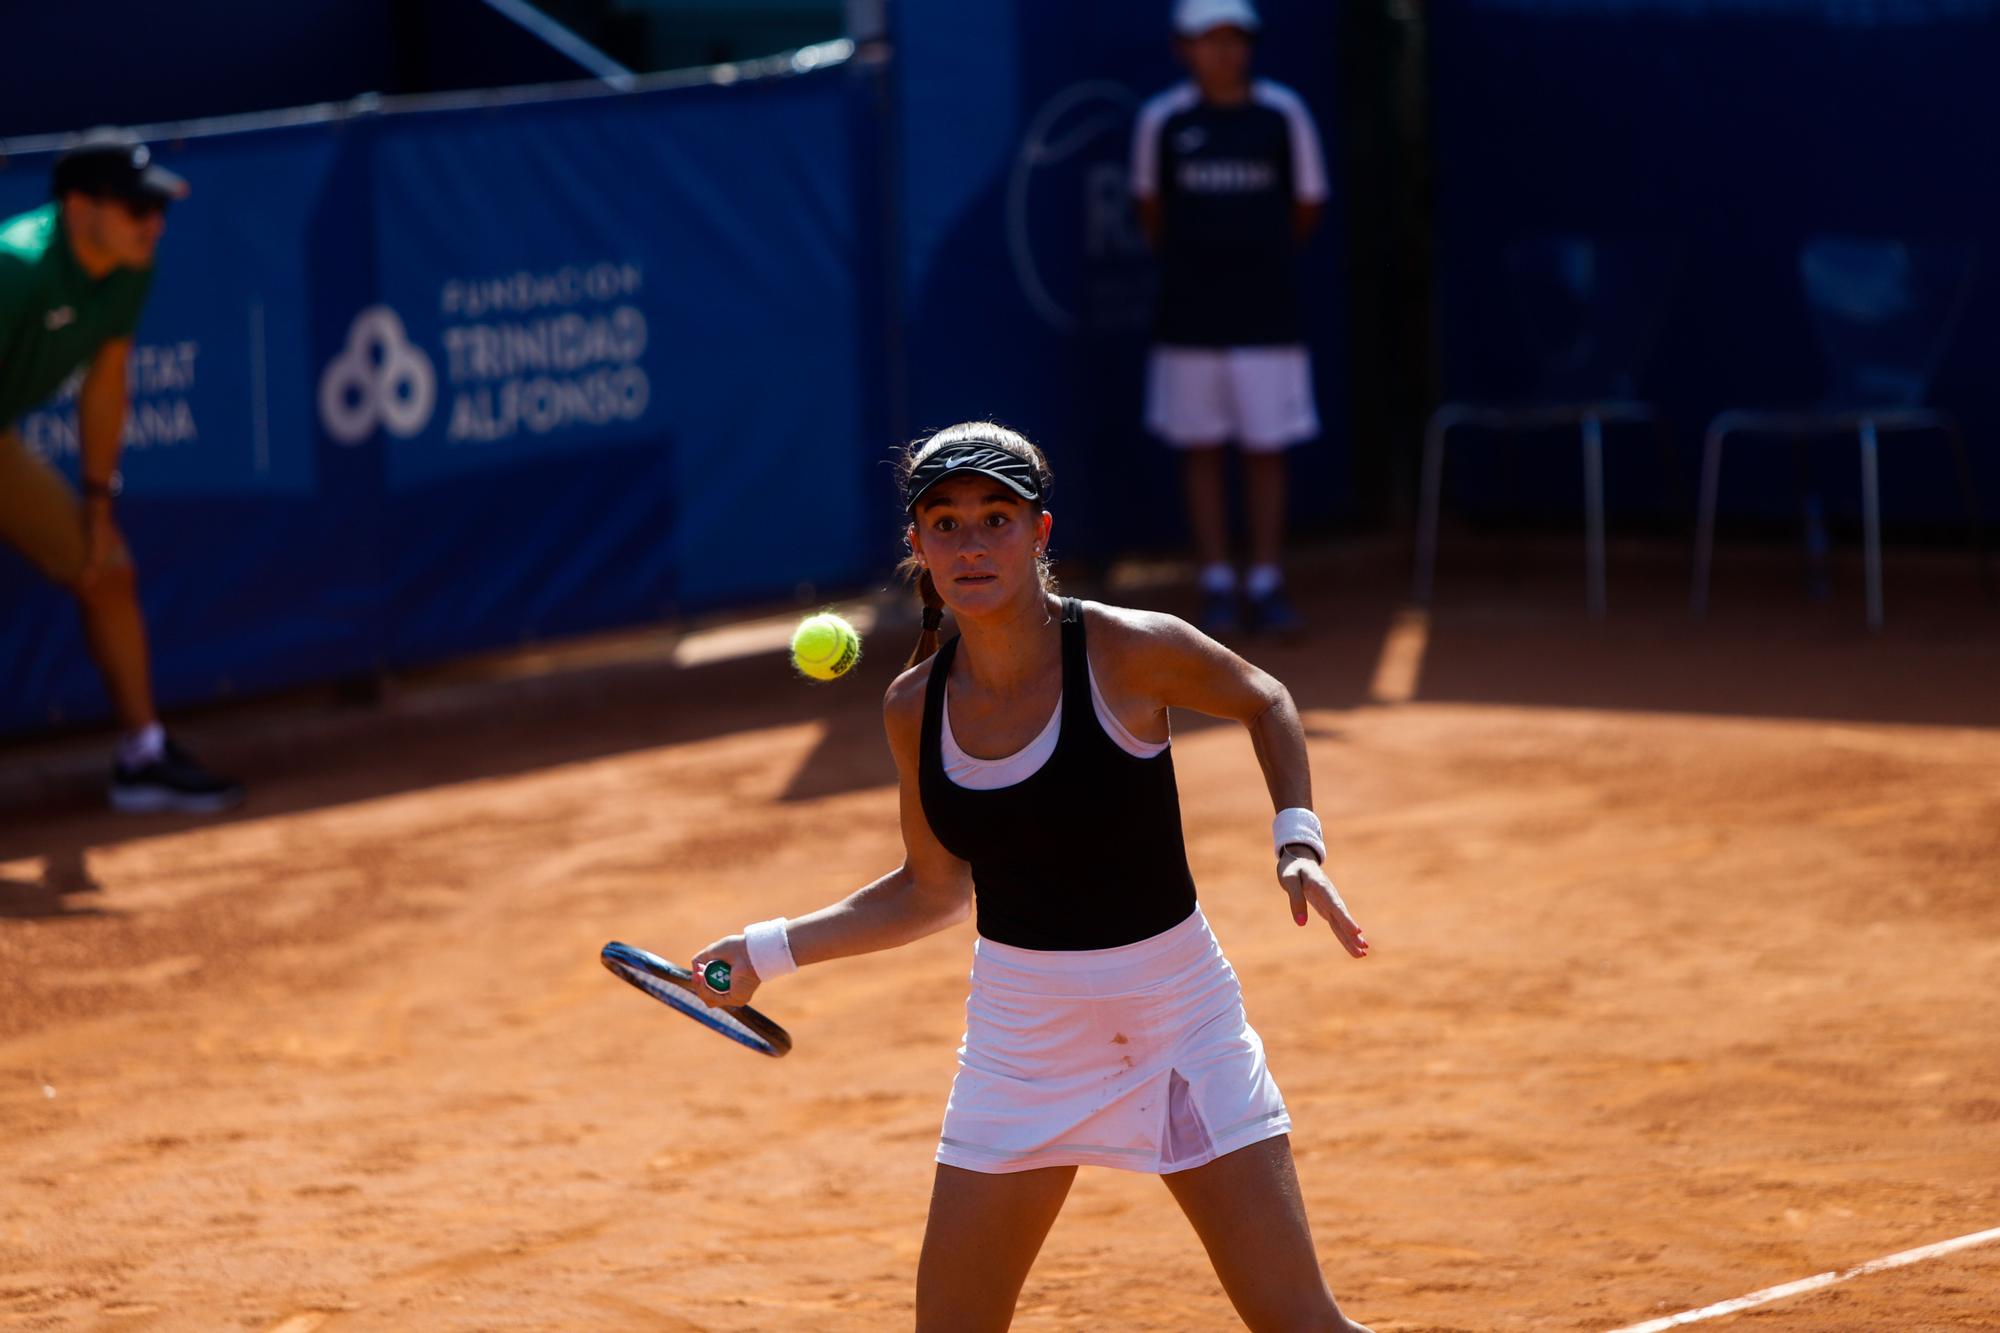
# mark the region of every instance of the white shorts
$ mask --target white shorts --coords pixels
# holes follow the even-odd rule
[[[1248,452],[1274,452],[1316,437],[1320,428],[1314,401],[1309,353],[1302,345],[1206,348],[1161,345],[1152,349],[1148,369],[1146,426],[1174,447],[1185,448],[1235,443]]]
[[[967,1007],[967,1028],[936,1154],[939,1163],[986,1173],[1005,1173],[1059,1165],[1099,1165],[1155,1174],[1191,1169],[1230,1152],[1289,1131],[1292,1125],[1256,1032],[1247,1023],[1236,978],[1198,907],[1185,921],[1154,937],[1118,948],[1071,952],[1028,950],[977,939]]]

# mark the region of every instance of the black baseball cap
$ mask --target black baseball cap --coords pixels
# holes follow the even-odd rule
[[[1008,450],[975,442],[965,442],[932,449],[911,471],[904,485],[905,509],[910,511],[926,492],[947,477],[963,473],[974,473],[992,478],[1025,500],[1035,502],[1042,498],[1043,492],[1035,466]]]
[[[98,198],[115,198],[131,202],[161,204],[184,199],[191,191],[186,179],[154,162],[150,148],[126,131],[110,129],[89,132],[57,158],[52,173],[51,191],[57,198],[74,191]]]

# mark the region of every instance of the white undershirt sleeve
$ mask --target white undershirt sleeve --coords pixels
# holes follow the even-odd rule
[[[1165,117],[1152,101],[1141,110],[1134,127],[1129,174],[1129,192],[1136,198],[1157,197],[1160,129]]]
[[[1294,199],[1299,203],[1316,204],[1325,202],[1329,196],[1329,187],[1320,137],[1310,111],[1295,92],[1261,80],[1257,90],[1261,99],[1283,113],[1288,124],[1293,171]]]
[[[1147,100],[1141,107],[1135,123],[1129,167],[1129,191],[1135,198],[1156,198],[1160,191],[1161,135],[1167,121],[1199,100],[1190,83],[1183,82]]]

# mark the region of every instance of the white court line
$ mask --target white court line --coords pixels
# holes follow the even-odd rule
[[[1718,1317],[1833,1285],[1861,1276],[1910,1264],[1999,1240],[2000,1228],[1994,1228],[1869,1261],[1844,1271],[1824,1273],[1683,1313],[1617,1329],[1610,1333],[1661,1333],[1665,1330]]]

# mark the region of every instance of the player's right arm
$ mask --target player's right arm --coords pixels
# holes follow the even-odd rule
[[[1163,236],[1163,208],[1160,193],[1160,152],[1161,130],[1166,114],[1164,101],[1156,98],[1143,106],[1135,122],[1128,171],[1128,183],[1140,227],[1149,246],[1157,252],[1160,248]]]
[[[1331,191],[1318,130],[1309,109],[1294,92],[1266,83],[1259,85],[1285,117],[1289,137],[1294,199],[1292,214],[1294,244],[1302,247],[1321,221]]]
[[[890,687],[884,702],[885,727],[898,772],[905,859],[901,866],[831,905],[787,922],[786,936],[793,958],[800,966],[891,949],[958,924],[970,914],[972,887],[969,864],[948,852],[933,834],[922,808],[918,774],[925,689],[932,659],[904,672]],[[731,1005],[748,1003],[758,984],[740,933],[716,942],[694,956],[695,972],[717,957],[731,964],[733,979],[729,997],[710,1002]]]
[[[901,829],[906,850],[903,865],[833,905],[788,923],[788,936],[794,958],[802,965],[893,948],[959,924],[969,915],[973,893],[969,865],[945,849],[930,828],[919,794],[920,750],[925,691],[933,658],[905,672],[891,685],[884,702],[885,728],[898,773]]]
[[[1149,246],[1156,251],[1161,247],[1163,232],[1163,214],[1161,202],[1157,196],[1142,196],[1135,198],[1135,207],[1140,226]]]

